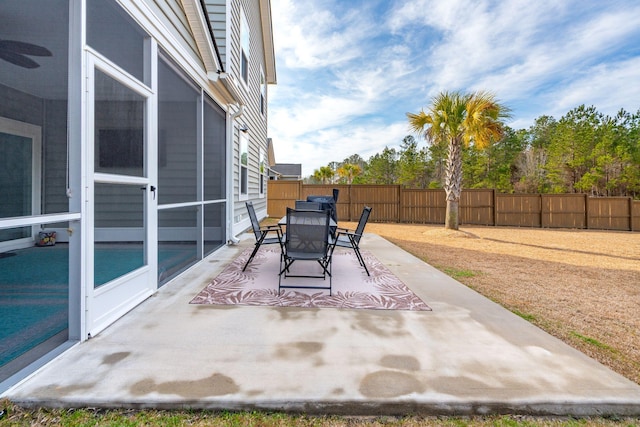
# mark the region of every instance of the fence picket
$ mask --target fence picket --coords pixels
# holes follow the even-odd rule
[[[460,203],[460,225],[487,225],[548,228],[565,228],[640,231],[640,201],[627,197],[589,197],[583,194],[511,194],[499,193],[491,189],[469,189],[462,192]],[[328,185],[304,184],[300,181],[268,181],[268,214],[273,217],[284,216],[287,207],[293,207],[296,199],[305,199],[310,195],[330,195],[335,187],[340,191],[337,206],[338,221],[357,221],[364,206],[372,206],[370,221],[435,224],[444,224],[446,204],[444,190],[428,189],[405,189],[397,185]]]

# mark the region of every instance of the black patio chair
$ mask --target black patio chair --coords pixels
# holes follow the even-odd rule
[[[321,210],[321,203],[317,202],[308,201],[302,200],[296,200],[295,203],[295,209],[298,210]]]
[[[298,210],[287,208],[286,232],[280,264],[279,283],[279,293],[282,288],[328,289],[331,296],[331,253],[329,240],[330,232],[330,211],[304,210]],[[312,275],[290,274],[290,268],[295,261],[315,261],[322,267],[322,274]],[[300,285],[297,281],[295,285],[282,285],[283,274],[285,278],[291,277],[321,278],[325,280],[329,275],[329,286]]]
[[[352,248],[353,249],[360,264],[365,270],[368,276],[370,276],[368,269],[360,252],[359,243],[362,236],[372,208],[370,207],[364,207],[356,229],[352,231],[348,229],[340,227],[337,228],[338,233],[333,246],[336,247]]]
[[[319,204],[319,209],[324,210],[330,210],[333,221],[337,223],[337,211],[335,199],[335,195],[337,190],[334,190],[334,196],[322,195],[311,195],[307,196],[307,202],[313,202]],[[332,239],[336,237],[336,228],[334,225],[330,230]]]
[[[252,202],[248,201],[247,200],[246,205],[249,215],[252,227],[252,229],[256,239],[255,246],[250,256],[244,266],[242,271],[244,271],[255,256],[261,245],[272,244],[279,244],[282,251],[283,241],[283,235],[281,227],[278,225],[261,226],[257,218]],[[270,233],[276,233],[276,237],[267,237]]]

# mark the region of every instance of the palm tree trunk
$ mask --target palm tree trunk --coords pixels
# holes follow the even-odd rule
[[[459,201],[447,200],[446,207],[445,229],[459,230],[459,221],[458,217],[459,211]]]
[[[446,195],[445,229],[449,229],[458,230],[459,226],[459,204],[462,187],[462,150],[461,138],[453,138],[449,141],[444,187]]]

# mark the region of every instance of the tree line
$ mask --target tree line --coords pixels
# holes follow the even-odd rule
[[[613,117],[598,112],[596,108],[582,105],[573,109],[559,119],[547,115],[537,118],[531,128],[516,130],[505,126],[501,136],[483,148],[474,143],[462,146],[462,187],[467,188],[491,188],[508,193],[586,193],[592,196],[629,196],[640,199],[640,110],[634,114],[621,110]],[[305,181],[309,183],[398,184],[410,188],[444,188],[449,143],[445,139],[428,138],[428,144],[420,144],[414,135],[407,135],[397,148],[387,147],[366,160],[356,153],[340,162],[332,162],[316,170]]]

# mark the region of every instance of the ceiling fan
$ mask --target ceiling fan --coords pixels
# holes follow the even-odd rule
[[[0,58],[18,66],[29,69],[38,68],[40,65],[36,62],[27,56],[52,56],[52,53],[44,47],[29,43],[11,40],[4,40],[0,39]]]

